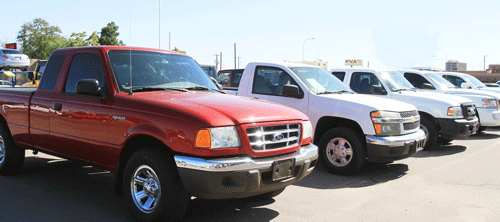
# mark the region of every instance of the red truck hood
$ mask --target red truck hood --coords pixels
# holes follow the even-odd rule
[[[135,100],[149,104],[159,108],[164,108],[167,110],[175,110],[204,121],[213,126],[235,125],[252,123],[278,121],[297,120],[308,120],[307,116],[299,111],[285,106],[260,100],[224,94],[201,92],[162,92],[157,92],[135,93],[133,96]]]

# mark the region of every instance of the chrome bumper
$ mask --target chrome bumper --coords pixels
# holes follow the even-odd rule
[[[249,157],[243,157],[225,158],[205,160],[206,159],[176,155],[174,157],[177,167],[181,169],[189,169],[212,172],[242,171],[260,169],[270,168],[275,161],[284,159],[295,158],[296,163],[309,162],[318,158],[318,146],[312,144],[300,148],[294,153],[288,155],[276,157],[257,159],[253,159]]]

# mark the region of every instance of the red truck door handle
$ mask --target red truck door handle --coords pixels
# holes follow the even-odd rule
[[[62,104],[58,103],[54,103],[54,110],[57,111],[61,111],[62,109]]]

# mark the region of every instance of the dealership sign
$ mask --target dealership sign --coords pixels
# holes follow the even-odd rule
[[[345,61],[345,65],[348,66],[362,66],[363,64],[363,60],[347,59]]]
[[[6,43],[5,46],[6,49],[17,49],[17,43]]]

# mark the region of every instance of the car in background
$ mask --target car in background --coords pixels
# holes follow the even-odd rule
[[[17,50],[11,49],[0,49],[0,70],[9,69],[21,69],[22,71],[26,71],[30,65],[30,60],[28,56]]]
[[[500,85],[499,85],[495,83],[483,83],[488,87],[500,87]]]
[[[212,65],[207,65],[201,64],[200,66],[203,70],[209,77],[213,77],[213,78],[217,79],[217,70],[216,66]]]
[[[220,70],[217,75],[218,75],[217,79],[219,84],[220,84],[224,87],[231,87],[234,89],[239,86],[239,83],[244,70],[245,69],[229,69],[225,70]]]

